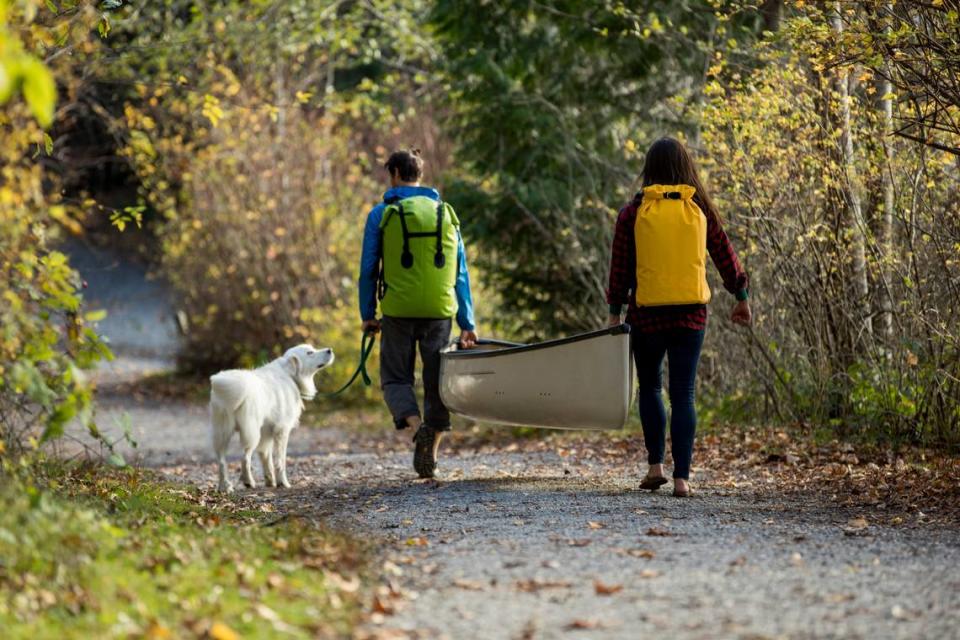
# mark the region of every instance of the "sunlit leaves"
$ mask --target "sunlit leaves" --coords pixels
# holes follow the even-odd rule
[[[224,112],[220,105],[219,99],[212,95],[209,94],[204,96],[202,111],[203,116],[207,118],[213,127],[216,127],[224,115]]]
[[[43,64],[40,56],[49,54],[48,46],[61,46],[66,41],[54,34],[72,33],[66,25],[73,23],[85,39],[88,32],[86,6],[77,6],[71,16],[56,16],[57,23],[32,23],[33,18],[58,10],[55,2],[43,9],[38,3],[1,3],[0,30],[0,122],[5,123],[0,150],[0,227],[0,259],[6,266],[6,276],[0,280],[0,327],[0,437],[16,456],[36,445],[27,439],[22,425],[45,425],[44,439],[57,437],[68,420],[89,420],[90,388],[76,372],[78,366],[86,367],[108,352],[80,315],[81,298],[78,292],[81,283],[62,253],[50,249],[62,228],[74,233],[81,227],[67,206],[60,201],[56,175],[44,173],[37,161],[43,154],[52,155],[56,144],[50,133],[43,131],[53,123],[57,98],[55,75],[68,85],[70,77],[62,68]],[[65,57],[57,61],[68,66]]]

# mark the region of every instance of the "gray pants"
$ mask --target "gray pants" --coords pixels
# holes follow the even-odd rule
[[[437,431],[448,431],[450,427],[450,415],[440,398],[439,387],[440,365],[440,351],[448,344],[451,331],[451,320],[400,318],[384,316],[381,322],[380,365],[381,385],[386,403],[393,417],[395,425],[399,430],[406,426],[406,417],[421,416],[414,388],[417,344],[420,351],[424,392],[424,408],[423,421],[425,425]]]

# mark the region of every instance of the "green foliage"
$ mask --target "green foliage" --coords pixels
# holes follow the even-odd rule
[[[882,116],[882,81],[868,68],[854,67],[856,91],[850,93],[850,133],[855,152],[851,159],[844,151],[843,100],[837,81],[848,70],[830,71],[835,33],[816,8],[809,14],[788,19],[778,39],[757,45],[755,70],[744,74],[741,66],[720,57],[710,71],[701,118],[706,169],[726,226],[752,276],[753,301],[759,311],[756,329],[748,336],[739,335],[723,322],[713,321],[713,339],[723,346],[715,359],[707,358],[707,381],[716,396],[755,396],[756,415],[827,425],[849,437],[867,432],[891,441],[960,443],[960,423],[953,409],[960,401],[954,345],[960,333],[957,284],[959,275],[956,247],[960,229],[950,211],[958,190],[957,167],[950,154],[892,138]],[[865,250],[866,297],[856,291],[858,241]],[[882,186],[889,175],[893,210],[886,212]],[[859,198],[863,218],[853,215],[851,193]],[[883,312],[888,300],[891,311],[886,323]]]
[[[656,137],[694,128],[689,108],[698,98],[696,82],[712,52],[730,37],[748,37],[752,30],[729,21],[727,7],[715,15],[708,2],[527,2],[467,3],[439,0],[431,15],[447,64],[451,128],[467,178],[450,197],[463,212],[466,232],[478,248],[476,261],[502,299],[502,308],[512,329],[535,337],[597,326],[605,317],[604,293],[609,250],[616,210],[634,194],[643,149]]]
[[[45,487],[6,477],[0,488],[0,507],[5,515],[0,531],[0,621],[6,638],[100,638],[217,636],[213,629],[230,630],[245,637],[306,637],[345,635],[361,612],[355,588],[340,590],[364,570],[363,551],[356,550],[356,542],[291,521],[268,527],[261,526],[262,514],[239,511],[230,502],[218,503],[200,492],[158,482],[141,471],[108,471],[100,467],[43,468]]]
[[[73,226],[72,212],[58,199],[54,177],[44,174],[32,147],[52,150],[52,138],[42,130],[52,123],[56,96],[53,75],[68,76],[64,68],[43,66],[37,54],[47,54],[53,46],[53,34],[86,19],[85,6],[78,5],[70,22],[41,23],[36,2],[0,2],[0,128],[4,131],[0,154],[0,301],[0,451],[16,456],[46,440],[60,437],[67,422],[76,419],[93,430],[90,389],[81,371],[110,354],[91,327],[96,317],[83,312],[80,280],[63,254],[50,248],[62,226]]]
[[[336,8],[305,1],[285,3],[197,3],[185,14],[181,2],[171,1],[132,28],[118,20],[109,45],[116,48],[99,72],[105,82],[131,82],[121,107],[127,145],[121,150],[136,171],[142,198],[160,217],[161,266],[179,294],[188,332],[180,363],[184,369],[206,371],[233,365],[250,365],[273,357],[302,340],[334,347],[347,369],[355,360],[358,331],[355,278],[364,218],[381,188],[369,175],[386,148],[370,152],[359,144],[362,137],[381,137],[410,112],[400,103],[394,111],[389,98],[398,76],[409,77],[409,71],[392,71],[387,64],[428,56],[410,18],[421,3],[370,2]],[[169,44],[162,38],[172,30],[179,35]]]
[[[52,73],[36,56],[25,50],[19,35],[10,27],[32,22],[37,10],[35,3],[25,3],[21,6],[14,6],[10,0],[1,0],[0,5],[0,107],[20,91],[32,114],[43,128],[48,128],[52,124],[56,99],[56,89]]]

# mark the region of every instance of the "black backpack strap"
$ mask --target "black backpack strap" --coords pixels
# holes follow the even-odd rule
[[[411,252],[409,243],[411,235],[408,229],[407,223],[403,209],[402,201],[397,205],[402,231],[402,235],[403,241],[401,257],[401,265],[406,269],[412,268],[414,260]]]
[[[384,263],[382,252],[379,258],[378,274],[376,284],[377,299],[382,301],[385,296],[387,290],[387,286],[385,278]]]
[[[442,200],[437,203],[436,215],[437,219],[436,226],[436,248],[434,262],[436,268],[441,269],[445,266],[445,256],[443,252],[442,237],[444,210],[444,204]]]

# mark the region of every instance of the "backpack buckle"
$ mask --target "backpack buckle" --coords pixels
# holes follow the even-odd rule
[[[663,194],[663,198],[668,199],[678,200],[682,199],[681,193],[677,191],[667,192]]]

